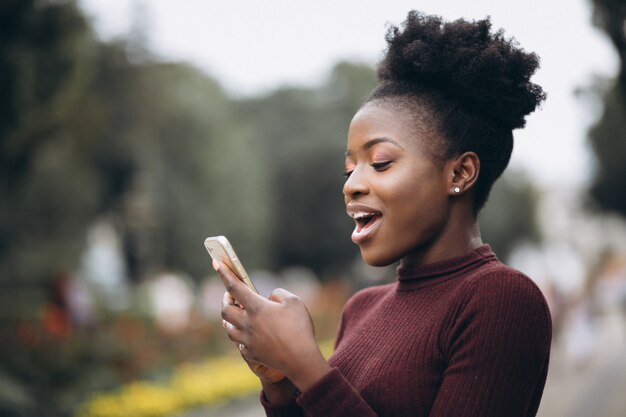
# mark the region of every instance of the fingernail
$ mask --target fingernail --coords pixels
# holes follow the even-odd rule
[[[217,271],[219,270],[219,262],[214,259],[212,261],[212,266],[216,272]]]

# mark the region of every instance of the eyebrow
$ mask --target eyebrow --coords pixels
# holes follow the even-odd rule
[[[392,139],[387,137],[377,137],[379,138],[374,138],[367,141],[361,146],[362,149],[366,151],[370,149],[376,145],[380,143],[389,143],[393,144],[399,148],[403,150],[404,150],[404,147],[399,144],[399,143]],[[351,154],[350,151],[346,151],[345,155],[348,156]]]

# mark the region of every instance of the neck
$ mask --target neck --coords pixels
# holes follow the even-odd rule
[[[432,263],[461,256],[479,247],[483,244],[477,219],[470,210],[464,210],[458,215],[451,215],[450,219],[443,229],[435,238],[426,245],[406,255],[401,261],[402,267],[413,267]]]

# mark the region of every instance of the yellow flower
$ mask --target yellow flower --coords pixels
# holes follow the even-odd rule
[[[199,363],[181,365],[175,369],[168,384],[160,385],[146,381],[127,384],[121,387],[115,392],[94,395],[80,407],[76,417],[164,417],[197,406],[214,404],[252,393],[260,390],[259,380],[239,357],[224,356],[207,359]],[[325,357],[329,357],[333,349],[333,341],[325,341],[320,344],[320,349]]]

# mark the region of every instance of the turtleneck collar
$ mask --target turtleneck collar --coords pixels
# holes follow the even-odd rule
[[[461,256],[444,260],[429,264],[410,267],[398,266],[396,272],[398,283],[397,289],[400,291],[412,290],[442,282],[468,272],[488,262],[497,260],[496,256],[493,252],[488,244],[483,244],[480,247]]]

